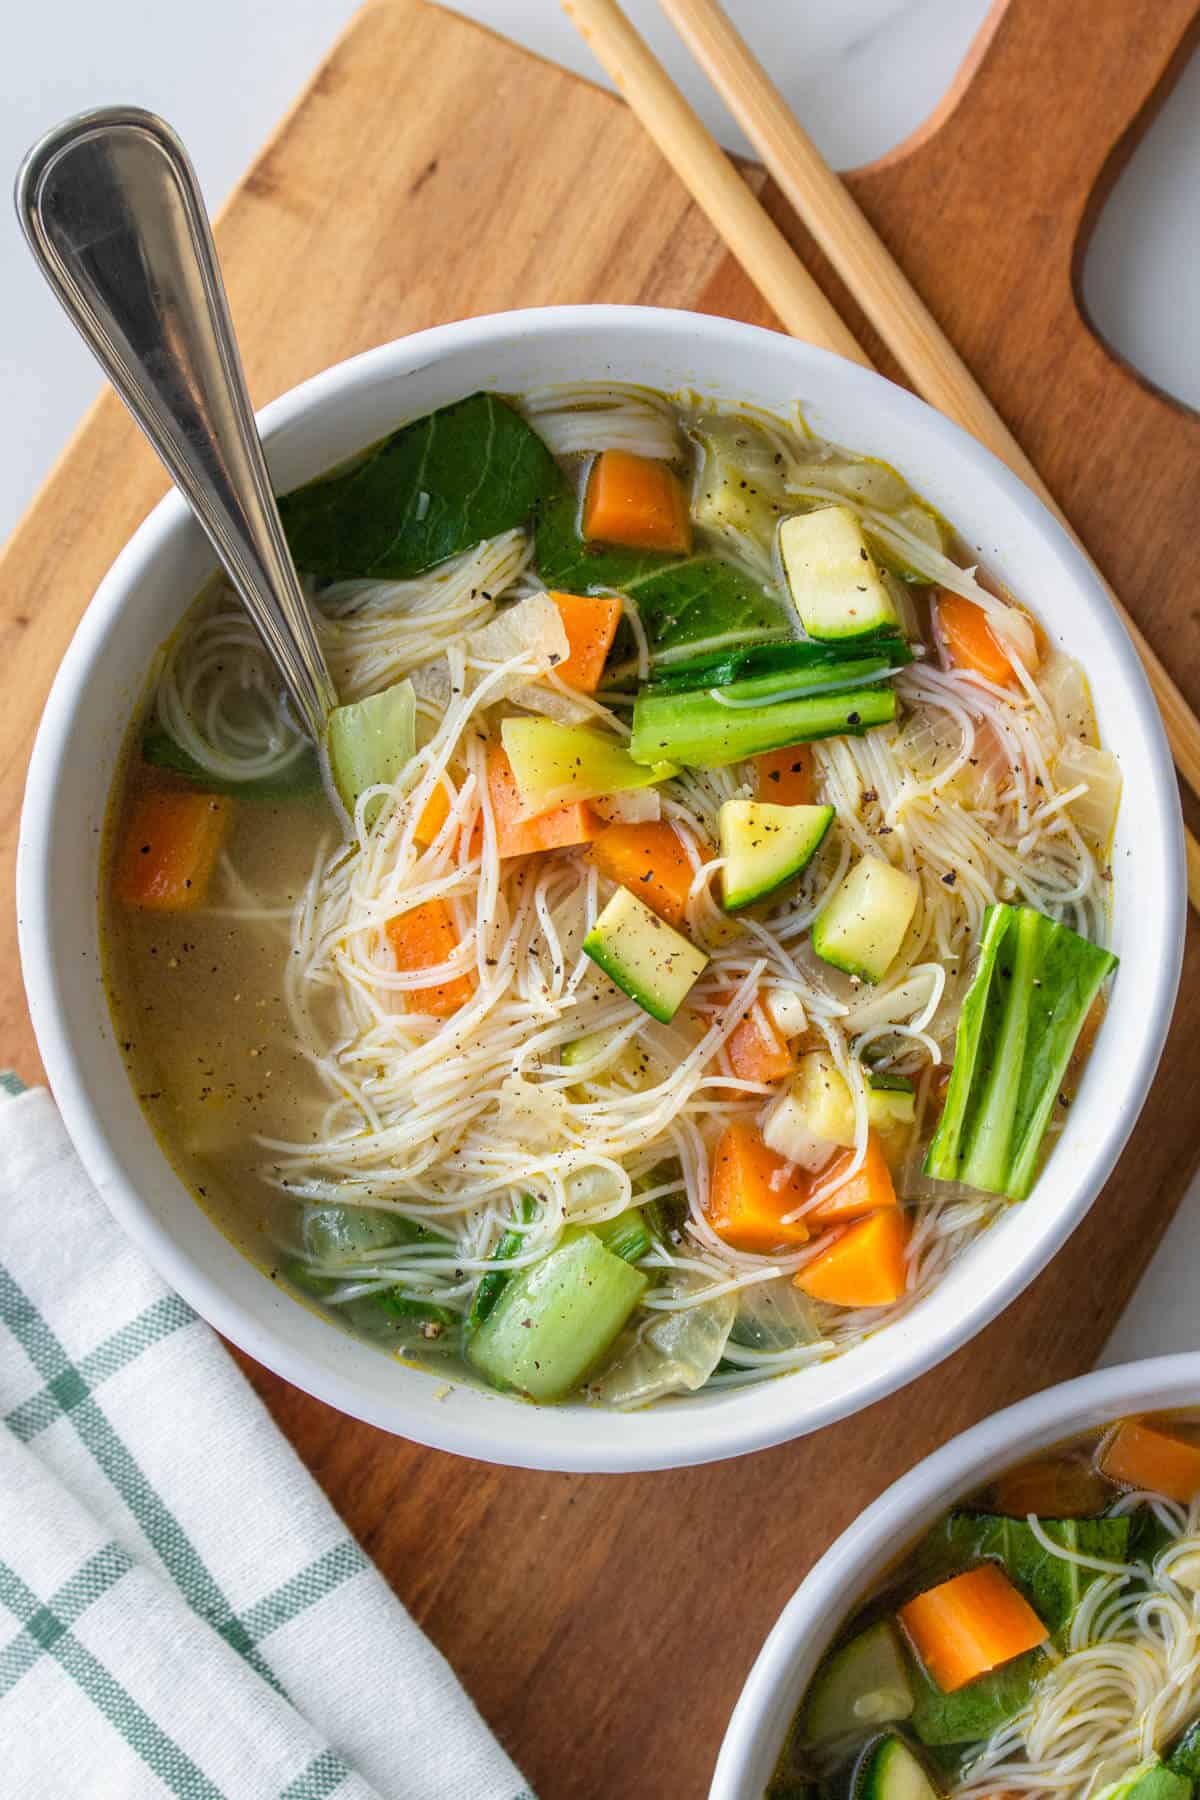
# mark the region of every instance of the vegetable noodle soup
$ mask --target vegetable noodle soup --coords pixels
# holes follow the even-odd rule
[[[840,1634],[808,1685],[767,1797],[774,1800],[1014,1800],[1038,1794],[1066,1800],[1189,1800],[1200,1780],[1200,1418],[1199,1414],[1125,1420],[1079,1437],[1009,1471],[948,1513],[901,1561]]]
[[[541,1402],[573,1397],[620,1408],[809,1369],[900,1317],[1010,1204],[1030,1204],[1100,1018],[1114,959],[1105,947],[1118,768],[1098,740],[1085,675],[1020,604],[989,586],[954,533],[890,467],[814,439],[800,426],[629,389],[584,386],[507,398],[481,392],[416,421],[280,503],[341,700],[320,758],[292,726],[272,664],[230,590],[212,585],[159,655],[115,791],[103,916],[113,1014],[140,1101],[187,1182],[230,1236],[295,1295],[392,1354]]]

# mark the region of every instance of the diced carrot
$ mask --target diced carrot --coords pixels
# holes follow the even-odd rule
[[[947,649],[954,663],[961,668],[974,671],[997,685],[1008,685],[1014,678],[1013,667],[1000,641],[989,625],[984,608],[962,596],[942,591],[937,600],[938,620]]]
[[[677,927],[683,920],[695,871],[680,836],[669,824],[654,821],[637,824],[610,824],[600,831],[592,843],[591,856],[601,871],[613,881],[631,890],[665,921]]]
[[[680,479],[667,464],[614,448],[600,453],[593,461],[584,502],[583,538],[649,549],[676,551],[685,555],[691,549],[691,526],[687,494]]]
[[[558,665],[554,672],[565,684],[581,692],[594,693],[599,685],[606,660],[622,616],[623,606],[621,599],[608,596],[589,596],[555,591],[549,595],[560,615],[568,641],[569,653],[566,661]]]
[[[770,1150],[750,1123],[735,1120],[726,1127],[716,1145],[711,1171],[707,1216],[714,1231],[733,1249],[763,1253],[785,1244],[800,1244],[808,1240],[808,1230],[801,1219],[784,1224],[782,1216],[802,1205],[808,1187],[803,1173]]]
[[[733,1074],[740,1079],[767,1083],[780,1081],[793,1072],[798,1064],[788,1044],[781,1035],[762,1005],[751,1009],[735,1028],[725,1043]]]
[[[919,1595],[899,1609],[899,1617],[926,1670],[944,1693],[952,1692],[980,1676],[1045,1642],[1048,1630],[1007,1576],[995,1563],[985,1562]]]
[[[419,845],[427,846],[433,843],[443,827],[449,814],[450,804],[444,787],[439,784],[432,791],[424,805],[414,828],[414,839]]]
[[[826,1250],[794,1275],[794,1284],[812,1297],[838,1305],[855,1308],[887,1305],[902,1297],[906,1287],[906,1251],[910,1230],[899,1208],[875,1212],[866,1218],[841,1228]]]
[[[1160,1494],[1184,1504],[1189,1503],[1200,1490],[1200,1447],[1170,1433],[1136,1420],[1126,1420],[1120,1424],[1104,1446],[1098,1459],[1101,1471],[1111,1480],[1132,1488]]]
[[[488,793],[496,828],[499,857],[504,858],[564,848],[590,842],[603,829],[587,802],[566,802],[531,817],[523,817],[521,798],[508,756],[500,744],[494,742],[487,750],[487,777]]]
[[[389,920],[385,930],[398,970],[409,972],[435,967],[446,962],[460,941],[449,907],[440,899],[421,904]],[[469,1000],[475,985],[472,977],[464,974],[425,988],[402,990],[405,1010],[443,1017],[451,1015]]]
[[[180,788],[153,785],[139,793],[126,824],[114,874],[114,892],[122,903],[145,910],[177,912],[201,906],[233,814],[232,798]]]
[[[813,759],[809,745],[800,744],[791,747],[763,753],[753,759],[758,797],[762,801],[782,805],[812,805],[814,794]]]
[[[896,1208],[898,1203],[890,1170],[884,1156],[878,1132],[873,1129],[868,1134],[867,1146],[862,1166],[847,1178],[841,1178],[840,1172],[848,1168],[855,1154],[852,1148],[839,1152],[820,1173],[819,1186],[822,1191],[828,1189],[828,1196],[814,1207],[809,1217],[823,1226],[860,1219],[874,1212]]]

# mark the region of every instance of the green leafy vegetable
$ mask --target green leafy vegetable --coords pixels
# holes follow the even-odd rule
[[[921,1668],[915,1668],[916,1701],[909,1724],[926,1746],[942,1746],[982,1741],[1027,1704],[1039,1679],[1052,1665],[1044,1650],[1031,1650],[950,1693],[943,1693]]]
[[[636,761],[650,765],[665,758],[689,766],[718,767],[773,749],[832,735],[862,735],[868,728],[892,720],[897,704],[891,686],[881,685],[796,699],[767,701],[745,707],[723,704],[705,689],[659,695],[644,689],[635,702],[630,753]],[[738,701],[747,683],[721,690],[726,701]]]
[[[630,1263],[637,1263],[651,1248],[651,1235],[642,1208],[634,1204],[612,1219],[583,1228],[594,1234],[611,1253]],[[580,1228],[570,1227],[563,1234],[563,1242],[578,1234]]]
[[[903,638],[882,634],[843,644],[829,644],[807,639],[767,644],[691,658],[685,663],[672,664],[654,676],[651,691],[658,694],[701,688],[723,687],[754,678],[787,674],[798,682],[809,677],[814,683],[830,679],[830,670],[867,663],[873,669],[888,666],[897,668],[913,661],[911,650]]]
[[[925,1173],[937,1178],[959,1180],[982,1189],[1023,1200],[1033,1186],[1042,1139],[1080,1030],[1100,986],[1117,964],[1115,956],[1033,909],[1000,905],[987,909],[981,941],[979,964],[960,1017],[946,1106],[925,1159]]]
[[[395,1288],[363,1296],[331,1309],[332,1313],[365,1334],[404,1345],[420,1344],[427,1350],[442,1341],[444,1347],[457,1349],[459,1316],[451,1310],[433,1303],[412,1298]]]
[[[497,1270],[485,1274],[477,1286],[466,1321],[466,1333],[469,1337],[491,1312],[512,1275],[511,1270]],[[519,1254],[524,1246],[525,1233],[512,1225],[503,1233],[492,1254],[493,1260],[507,1260]],[[535,1203],[530,1195],[520,1196],[516,1210],[518,1223],[527,1227],[533,1220],[536,1212]]]
[[[352,578],[404,579],[415,576],[486,538],[529,523],[538,508],[565,488],[565,480],[544,441],[507,403],[491,393],[477,393],[400,428],[345,465],[280,498],[280,513],[293,555],[302,570],[325,579]]]
[[[141,754],[144,762],[192,781],[209,793],[237,795],[252,800],[296,799],[320,791],[323,787],[319,761],[314,750],[307,747],[277,773],[254,777],[248,780],[232,780],[212,775],[156,723],[150,723],[142,739]]]
[[[517,1389],[540,1401],[558,1400],[573,1390],[613,1344],[648,1285],[645,1276],[605,1248],[593,1233],[585,1231],[515,1275],[505,1286],[497,1302],[468,1343],[469,1360],[494,1387]]]
[[[1193,1780],[1200,1780],[1200,1720],[1187,1729],[1171,1750],[1166,1760],[1167,1767],[1172,1773]]]
[[[703,648],[785,639],[792,629],[783,602],[774,590],[760,583],[733,564],[716,558],[702,558],[646,578],[632,589],[656,664],[665,664]]]
[[[1071,1619],[1086,1589],[1099,1577],[1097,1572],[1052,1554],[1039,1541],[1027,1523],[1001,1515],[954,1512],[936,1529],[935,1536],[941,1533],[951,1566],[960,1568],[969,1563],[986,1559],[998,1560],[1052,1635],[1059,1632]],[[1123,1562],[1127,1556],[1131,1524],[1127,1516],[1038,1521],[1045,1535],[1070,1553],[1109,1562]]]
[[[671,552],[642,551],[584,541],[578,531],[576,495],[560,475],[561,488],[544,508],[538,524],[536,545],[538,572],[548,587],[580,592],[604,589],[629,594],[636,602],[656,663],[668,663],[706,651],[791,638],[795,624],[789,605],[774,587],[759,582],[731,562],[712,556],[683,559]]]

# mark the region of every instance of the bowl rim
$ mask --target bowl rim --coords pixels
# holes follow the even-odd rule
[[[1182,1352],[1104,1367],[1036,1392],[987,1417],[941,1446],[883,1491],[833,1542],[797,1587],[762,1644],[739,1695],[718,1754],[708,1800],[762,1800],[759,1784],[746,1785],[768,1711],[779,1716],[778,1702],[790,1695],[789,1718],[812,1668],[799,1675],[798,1661],[814,1664],[847,1615],[871,1585],[861,1572],[895,1556],[897,1544],[908,1544],[958,1498],[1014,1462],[1091,1427],[1126,1415],[1166,1410],[1200,1400],[1200,1352]]]
[[[353,1417],[434,1447],[495,1462],[559,1470],[620,1472],[679,1467],[763,1449],[818,1429],[884,1398],[942,1361],[1003,1311],[1060,1248],[1099,1194],[1140,1112],[1165,1040],[1181,963],[1185,914],[1183,838],[1175,776],[1158,712],[1136,653],[1083,552],[1017,476],[960,428],[878,374],[779,333],[715,316],[652,307],[581,305],[499,313],[437,326],[371,349],[320,372],[261,409],[258,422],[267,443],[335,398],[367,390],[386,379],[414,373],[460,350],[499,348],[516,337],[589,334],[634,342],[655,329],[681,333],[731,357],[768,339],[771,353],[802,377],[806,369],[833,381],[849,395],[908,414],[1005,498],[1094,607],[1094,626],[1121,667],[1152,768],[1152,803],[1163,823],[1161,857],[1173,877],[1163,883],[1160,924],[1165,952],[1139,1010],[1146,1022],[1137,1055],[1125,1065],[1125,1106],[1115,1109],[1068,1206],[1029,1238],[998,1280],[951,1324],[926,1330],[842,1392],[811,1397],[797,1381],[791,1406],[770,1407],[762,1397],[783,1384],[768,1382],[751,1391],[760,1403],[714,1409],[683,1402],[695,1419],[686,1433],[643,1431],[636,1415],[614,1415],[630,1429],[583,1436],[558,1449],[552,1432],[520,1428],[516,1420],[557,1410],[519,1407],[498,1396],[495,1426],[458,1420],[447,1406],[431,1424],[407,1418],[401,1383],[396,1402],[374,1401],[354,1380],[279,1342],[270,1321],[236,1299],[153,1216],[120,1165],[67,1026],[68,1007],[45,933],[37,928],[54,844],[55,798],[67,755],[69,718],[85,674],[140,576],[192,521],[182,497],[172,490],[160,501],[119,554],[84,612],[52,685],[36,738],[20,823],[17,888],[20,954],[36,1037],[69,1135],[106,1204],[167,1282],[224,1336],[275,1373]]]

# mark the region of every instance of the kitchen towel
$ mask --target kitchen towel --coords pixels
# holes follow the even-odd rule
[[[327,1800],[533,1800],[442,1656],[415,1625],[326,1501],[212,1331],[163,1283],[122,1233],[92,1189],[48,1094],[0,1076],[0,1786],[6,1800]]]

